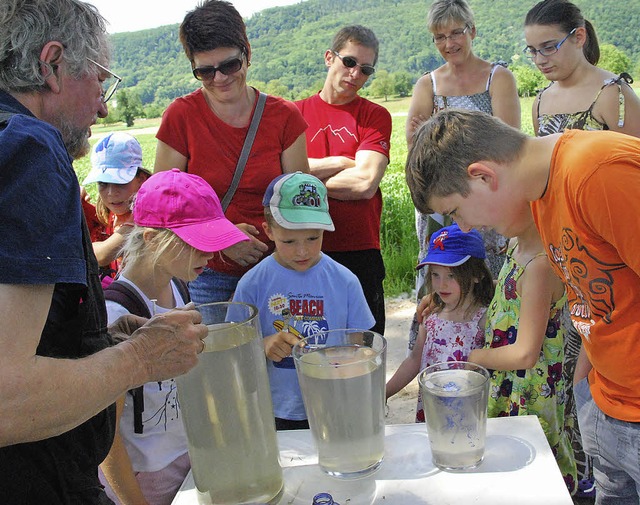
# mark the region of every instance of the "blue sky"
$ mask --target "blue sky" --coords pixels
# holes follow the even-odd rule
[[[186,13],[192,9],[198,4],[200,0],[85,0],[97,7],[100,12],[109,22],[108,29],[109,33],[116,33],[130,31],[134,31],[171,24],[180,23]],[[243,17],[248,17],[252,14],[269,7],[288,5],[300,2],[302,0],[231,0]]]

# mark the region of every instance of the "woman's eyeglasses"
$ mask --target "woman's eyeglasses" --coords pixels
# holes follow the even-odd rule
[[[350,56],[341,56],[338,52],[332,51],[342,62],[345,67],[350,68],[360,67],[361,72],[366,76],[370,76],[374,74],[375,70],[374,66],[366,64],[359,64],[356,59]]]
[[[240,53],[240,55],[225,62],[216,67],[214,66],[205,66],[193,68],[192,71],[195,78],[200,81],[210,81],[214,79],[216,74],[218,71],[227,76],[237,72],[242,68],[243,62],[243,53]]]
[[[577,26],[567,34],[561,41],[556,44],[548,45],[540,49],[536,49],[530,46],[525,47],[523,51],[528,58],[533,59],[539,54],[546,57],[557,53],[560,48],[567,39],[577,31]]]
[[[443,34],[438,34],[433,36],[433,41],[436,45],[440,45],[445,44],[447,40],[451,40],[452,42],[456,42],[460,41],[470,28],[468,24],[464,28],[460,29],[453,30],[450,35],[447,36]]]
[[[108,102],[110,98],[114,95],[118,86],[123,79],[112,72],[112,71],[95,61],[87,57],[87,60],[97,66],[101,70],[110,76],[101,83],[102,89],[102,102],[104,103]]]

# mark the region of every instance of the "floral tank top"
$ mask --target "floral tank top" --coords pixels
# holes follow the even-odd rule
[[[536,415],[539,419],[565,481],[571,492],[576,486],[576,465],[568,434],[565,430],[565,382],[563,376],[563,362],[564,354],[563,345],[565,332],[561,324],[562,315],[566,300],[566,294],[550,306],[550,314],[539,358],[535,365],[529,369],[503,371],[491,370],[490,395],[488,405],[488,417],[495,417],[529,415]],[[485,348],[496,348],[515,343],[518,337],[518,324],[521,307],[521,299],[516,287],[518,279],[521,277],[530,261],[524,265],[517,263],[512,256],[515,246],[510,249],[499,277],[494,297],[487,311],[486,339]]]
[[[432,83],[434,105],[433,110],[433,115],[441,110],[452,107],[469,110],[476,110],[484,112],[493,116],[491,101],[491,96],[489,90],[492,78],[498,65],[495,62],[492,66],[486,85],[485,91],[471,95],[447,96],[437,94],[437,87],[435,77],[433,73],[429,73]]]
[[[426,338],[422,354],[420,370],[435,363],[451,361],[467,361],[471,350],[483,348],[485,329],[478,324],[486,312],[487,307],[480,307],[469,321],[455,322],[441,318],[438,313],[433,313],[425,320]],[[416,422],[424,422],[424,412],[421,394],[419,392],[416,416]]]
[[[493,62],[486,86],[485,91],[471,95],[447,96],[438,94],[436,80],[433,72],[429,73],[432,83],[434,105],[433,114],[450,107],[484,112],[493,116],[490,91],[491,80],[499,64]],[[420,250],[418,262],[426,256],[430,235],[443,227],[451,224],[451,219],[438,214],[422,214],[416,210],[416,226]],[[496,278],[504,262],[507,239],[493,230],[480,231],[483,238],[487,255],[486,261],[492,276]],[[425,268],[418,272],[417,291],[424,281]]]
[[[618,101],[619,105],[618,116],[618,127],[624,127],[624,104],[625,100],[622,91],[622,83],[631,84],[634,80],[626,73],[622,73],[618,77],[605,80],[603,85],[598,92],[595,98],[587,110],[571,113],[545,114],[540,114],[540,104],[542,100],[544,91],[550,88],[555,82],[552,82],[538,94],[537,112],[539,128],[536,136],[544,136],[556,133],[562,132],[567,129],[594,130],[608,130],[609,128],[606,124],[599,121],[593,116],[593,109],[600,95],[605,88],[612,85],[617,85],[618,89]]]

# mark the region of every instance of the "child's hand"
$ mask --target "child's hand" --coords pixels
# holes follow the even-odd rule
[[[435,307],[435,304],[433,300],[433,293],[425,295],[419,302],[416,312],[418,321],[421,325],[427,317],[432,313]]]
[[[300,340],[297,336],[292,333],[284,332],[279,332],[263,338],[263,343],[266,357],[275,362],[279,362],[286,357],[290,356],[293,346],[297,344]]]
[[[87,192],[84,186],[80,186],[80,195],[81,199],[87,202],[87,203],[91,203],[91,197]]]

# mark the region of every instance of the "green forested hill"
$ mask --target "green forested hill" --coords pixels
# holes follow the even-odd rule
[[[407,72],[413,81],[422,73],[439,65],[441,61],[426,27],[426,15],[430,0],[307,0],[298,4],[268,9],[256,14],[246,21],[253,54],[249,80],[269,92],[292,98],[306,95],[318,89],[326,73],[322,57],[336,31],[346,24],[362,24],[373,29],[381,43],[378,67],[391,73],[402,71]],[[145,104],[154,104],[160,110],[172,99],[198,87],[190,72],[190,66],[178,41],[178,24],[153,29],[113,35],[114,55],[113,70],[124,78],[124,85]],[[474,42],[476,54],[492,61],[503,60],[511,64],[522,64],[523,26],[524,15],[536,0],[469,0],[475,13],[478,36]],[[602,44],[613,44],[628,56],[631,63],[629,71],[635,75],[640,59],[640,0],[575,0],[585,15],[595,26]]]

